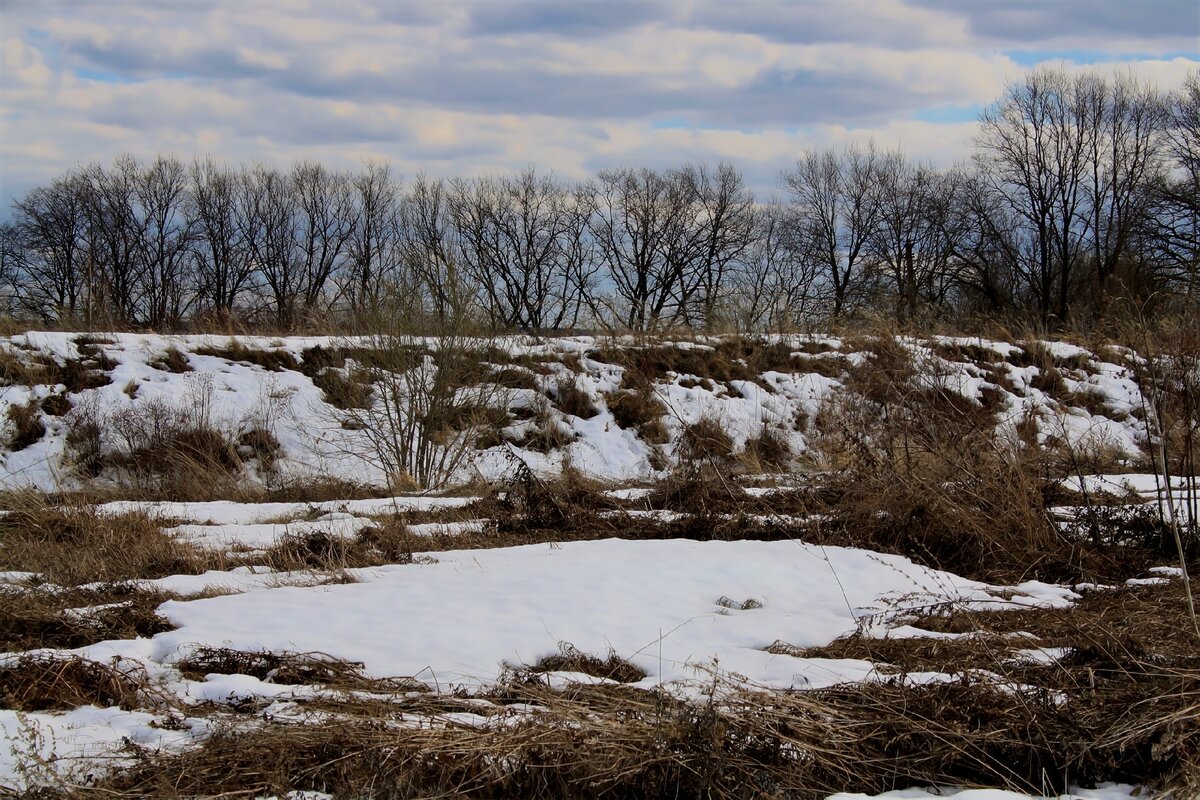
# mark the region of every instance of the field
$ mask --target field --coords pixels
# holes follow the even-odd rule
[[[0,478],[0,794],[47,797],[829,797],[843,792],[910,799],[938,786],[964,800],[1040,796],[1192,798],[1200,788],[1200,639],[1186,570],[1197,571],[1198,350],[1183,337],[1142,347],[872,334],[779,337],[359,338],[33,333],[0,339],[0,413],[5,421]]]

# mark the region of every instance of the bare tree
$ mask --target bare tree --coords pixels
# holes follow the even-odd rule
[[[188,213],[188,177],[184,165],[176,159],[159,157],[135,177],[135,197],[142,222],[138,226],[141,236],[135,241],[143,279],[143,307],[141,315],[145,323],[154,328],[180,323],[188,304],[189,294],[188,279],[189,251],[192,244],[194,224]]]
[[[1091,223],[1086,201],[1086,182],[1096,129],[1086,124],[1085,79],[1068,77],[1062,70],[1038,69],[1007,88],[1005,95],[983,113],[978,143],[980,163],[993,188],[1028,227],[1033,244],[1032,259],[1022,258],[1018,265],[1037,304],[1042,321],[1067,317],[1071,302],[1072,283]]]
[[[247,289],[254,271],[254,264],[247,241],[248,214],[244,202],[247,197],[240,175],[227,168],[207,160],[193,162],[190,174],[189,214],[195,227],[195,245],[192,250],[197,292],[201,308],[227,318],[234,310],[242,293]]]
[[[460,263],[458,239],[451,220],[446,183],[440,179],[431,179],[419,174],[412,187],[403,199],[401,207],[401,244],[404,263],[428,300],[430,314],[440,325],[463,316],[469,293],[468,283]]]
[[[683,316],[690,324],[711,325],[730,272],[746,255],[756,231],[755,201],[740,172],[730,164],[722,162],[714,169],[705,166],[688,167],[681,171],[681,178],[690,189],[694,210],[682,219],[694,229],[681,231],[680,243],[690,249],[690,263],[681,264],[678,270],[680,277],[680,306]]]
[[[13,242],[19,241],[23,254],[18,271],[13,273],[15,297],[21,306],[47,320],[77,315],[87,301],[86,293],[90,254],[88,246],[88,183],[77,175],[68,174],[43,187],[35,188],[14,204]]]
[[[141,255],[140,251],[145,222],[139,213],[137,195],[141,165],[129,155],[117,159],[109,170],[95,164],[82,173],[89,185],[86,208],[91,262],[94,274],[91,294],[100,300],[95,311],[103,310],[114,322],[137,323],[144,288]]]
[[[1024,221],[978,171],[958,167],[954,179],[957,189],[950,212],[953,226],[960,234],[952,240],[955,246],[953,258],[958,268],[956,272],[961,292],[959,311],[1007,312],[1016,308],[1021,286],[1017,265],[1031,262],[1034,248],[1028,236],[1029,230]]]
[[[1200,297],[1200,72],[1193,72],[1179,90],[1164,99],[1163,131],[1169,166],[1157,178],[1150,190],[1150,204],[1141,221],[1138,238],[1149,268],[1154,271],[1157,284],[1170,289],[1189,303]]]
[[[592,190],[592,214],[589,226],[610,283],[624,307],[620,312],[623,324],[631,330],[651,330],[680,310],[680,298],[687,293],[682,286],[682,268],[688,261],[691,244],[686,238],[692,195],[690,188],[678,173],[663,173],[643,168],[600,171]]]
[[[954,214],[958,184],[953,173],[940,173],[928,166],[912,163],[897,151],[880,156],[878,168],[879,202],[877,223],[868,238],[868,252],[887,274],[893,290],[898,317],[912,319],[924,308],[939,309],[957,284],[963,262],[955,257],[962,234],[959,217]]]
[[[14,223],[2,223],[0,227],[0,311],[14,316],[21,308],[20,290],[24,282],[29,252],[21,233]]]
[[[349,242],[360,224],[349,175],[333,172],[318,163],[302,162],[293,167],[290,181],[295,199],[296,224],[294,230],[299,288],[304,310],[310,313],[320,307],[333,277],[342,266]]]
[[[1080,125],[1092,131],[1084,137],[1091,149],[1087,155],[1089,170],[1085,178],[1085,194],[1090,212],[1090,226],[1098,308],[1103,308],[1111,279],[1127,255],[1136,228],[1144,218],[1151,198],[1149,188],[1161,172],[1162,104],[1157,92],[1129,74],[1121,74],[1110,80],[1095,74],[1085,74],[1076,85],[1084,118]]]
[[[349,262],[345,290],[352,308],[361,311],[377,311],[384,296],[399,281],[407,283],[401,273],[404,263],[401,236],[401,198],[399,185],[392,179],[389,166],[384,163],[368,162],[362,171],[353,178],[352,184],[357,211],[358,221],[347,244]]]
[[[877,224],[880,211],[879,190],[879,157],[873,147],[865,149],[850,147],[843,150],[811,151],[802,156],[794,167],[782,175],[783,184],[791,196],[791,209],[797,231],[793,241],[801,257],[819,263],[831,288],[833,317],[841,317],[867,296],[873,276],[868,255],[867,243]]]
[[[792,240],[796,233],[788,209],[776,201],[758,209],[755,215],[755,229],[744,257],[726,279],[741,331],[786,331],[812,323],[826,307],[828,283],[822,281],[816,262],[801,257],[801,249]]]
[[[260,165],[244,175],[242,187],[245,216],[244,240],[257,271],[261,274],[273,305],[277,323],[288,326],[294,321],[302,285],[302,276],[293,256],[293,247],[296,225],[295,212],[296,202],[291,183],[286,175]]]
[[[470,271],[494,326],[532,331],[560,328],[577,322],[582,304],[582,277],[589,272],[590,250],[584,246],[585,216],[576,210],[577,197],[569,187],[548,175],[539,175],[531,168],[514,177],[455,182],[449,206],[461,245],[462,261]]]

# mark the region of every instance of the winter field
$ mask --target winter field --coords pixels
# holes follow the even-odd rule
[[[1190,613],[1185,567],[1197,568],[1197,354],[1163,341],[1154,354],[1119,346],[873,334],[758,338],[360,338],[34,333],[0,339],[0,639],[0,796],[541,797],[900,798],[1195,797],[1200,788],[1200,631]]]

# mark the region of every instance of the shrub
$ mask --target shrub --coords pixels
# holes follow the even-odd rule
[[[371,347],[345,352],[356,360],[372,387],[375,399],[369,406],[338,409],[334,416],[341,428],[354,431],[358,435],[343,441],[354,456],[365,458],[388,476],[406,476],[423,489],[441,488],[473,455],[481,438],[508,423],[506,389],[484,381],[488,372],[481,370],[480,346],[475,340],[448,329],[439,339],[436,354],[422,354],[400,330],[406,321],[399,319],[380,319],[378,325],[380,332],[371,338]],[[365,364],[359,352],[370,353]]]
[[[7,417],[11,430],[9,434],[9,449],[15,452],[22,450],[41,440],[47,430],[41,417],[38,403],[31,400],[24,404],[9,404],[7,411]]]

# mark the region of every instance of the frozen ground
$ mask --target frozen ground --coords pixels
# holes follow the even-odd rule
[[[92,660],[140,665],[186,706],[205,700],[234,704],[257,698],[278,701],[312,692],[308,687],[279,686],[246,676],[212,675],[202,681],[184,680],[171,665],[202,644],[250,651],[317,652],[362,663],[374,677],[412,676],[441,691],[489,684],[509,665],[533,664],[568,643],[587,653],[616,653],[645,671],[642,687],[666,681],[683,693],[699,690],[712,672],[755,686],[811,688],[880,677],[871,662],[772,655],[764,649],[777,641],[797,647],[819,646],[856,629],[885,636],[907,609],[947,602],[999,610],[1018,605],[1070,603],[1075,594],[1064,588],[1030,582],[1000,595],[996,588],[918,566],[903,558],[847,548],[810,546],[795,542],[598,541],[435,553],[436,563],[401,565],[352,571],[360,583],[291,587],[269,575],[261,582],[243,574],[181,576],[156,583],[179,592],[220,584],[238,593],[198,600],[166,602],[159,611],[178,628],[148,639],[103,642],[72,652]],[[65,714],[0,712],[6,738],[17,754],[0,763],[0,786],[21,781],[14,769],[21,753],[40,746],[60,757],[62,769],[75,770],[105,762],[99,756],[126,737],[143,744],[178,746],[209,730],[204,719],[188,719],[182,730],[162,731],[145,712],[82,708]],[[909,680],[939,680],[933,673],[909,675]]]
[[[260,703],[262,714],[286,715],[288,702],[320,691],[312,686],[284,686],[241,674],[185,679],[174,665],[200,646],[322,654],[361,663],[372,678],[413,677],[439,692],[488,686],[512,666],[530,665],[568,645],[601,657],[612,652],[643,671],[640,687],[664,685],[681,694],[699,692],[710,675],[765,689],[826,687],[847,682],[890,680],[866,660],[797,657],[784,652],[825,645],[852,631],[873,637],[934,636],[910,624],[905,611],[943,604],[997,612],[1026,606],[1067,606],[1079,599],[1074,589],[1033,582],[1010,587],[992,586],[923,567],[899,556],[792,541],[607,540],[434,552],[414,562],[346,571],[343,584],[309,572],[286,573],[251,567],[142,581],[143,586],[184,595],[220,591],[221,596],[169,601],[158,610],[176,628],[149,638],[102,642],[63,653],[142,667],[186,712],[167,727],[160,712],[89,707],[62,712],[0,712],[0,786],[20,790],[58,775],[73,781],[120,764],[123,742],[168,749],[193,745],[213,729],[209,717],[186,713],[202,704]],[[621,385],[621,367],[594,360],[598,342],[588,336],[544,342],[514,336],[494,343],[512,355],[549,359],[549,373],[534,376],[543,391],[567,374],[600,412],[587,420],[550,408],[572,437],[562,449],[520,454],[536,471],[554,475],[566,464],[614,485],[609,497],[635,503],[650,491],[642,485],[673,464],[683,428],[704,419],[717,419],[739,449],[767,425],[783,433],[796,455],[812,449],[811,426],[824,401],[849,389],[827,366],[809,373],[797,357],[795,372],[766,371],[756,379],[707,384],[701,376],[672,374],[655,384],[669,441],[656,447],[617,425],[604,396]],[[193,352],[229,344],[228,337],[117,334],[99,345],[112,364],[110,384],[71,395],[72,405],[141,413],[153,403],[206,402],[230,429],[267,420],[281,445],[276,478],[336,477],[379,486],[385,481],[307,375]],[[1087,362],[1088,369],[1063,369],[1069,397],[1056,397],[1034,386],[1039,368],[1002,363],[992,372],[934,354],[934,346],[972,345],[1011,357],[1019,348],[997,341],[933,339],[904,343],[935,366],[928,378],[975,402],[992,392],[1002,433],[1032,419],[1037,438],[1108,447],[1129,461],[1139,457],[1147,429],[1136,413],[1143,403],[1129,368],[1069,345],[1048,345],[1055,356]],[[162,521],[172,535],[205,551],[246,553],[270,547],[284,535],[309,532],[351,538],[379,517],[404,512],[435,513],[461,509],[476,498],[409,495],[376,499],[278,503],[114,501],[97,507],[103,515],[139,511]],[[64,457],[71,417],[42,416],[47,434],[23,450],[1,453],[0,486],[53,490],[94,488],[112,477],[85,480]],[[31,333],[0,344],[17,357],[78,358],[79,350],[71,334]],[[1090,475],[1068,486],[1097,494],[1157,498],[1152,475]],[[503,479],[513,469],[507,446],[480,451],[458,478]],[[1009,800],[1025,796],[993,790],[910,790],[879,795],[879,800],[949,796],[961,800]],[[792,337],[782,340],[799,349],[818,342],[833,349],[819,357],[852,367],[866,357],[838,338]],[[327,339],[246,337],[241,345],[301,355],[307,347],[345,343]],[[62,386],[10,386],[0,388],[0,419],[9,409],[62,391]],[[413,536],[480,532],[489,522],[465,518],[412,524]],[[1131,786],[1106,786],[1069,795],[1074,800],[1123,800],[1134,795]],[[178,374],[153,366],[171,347],[180,351],[194,371]],[[32,576],[0,573],[3,592],[21,591]],[[1025,657],[1044,662],[1061,654],[1029,644]],[[946,673],[907,672],[911,682],[945,681]],[[596,678],[565,672],[548,676],[555,685]],[[1092,393],[1091,411],[1071,402],[1080,393]],[[1165,568],[1141,580],[1166,581],[1176,576]],[[628,510],[664,519],[683,512]],[[764,486],[748,492],[765,497],[775,490]],[[246,481],[265,479],[252,469]]]
[[[208,406],[214,419],[229,429],[267,425],[283,448],[275,466],[278,479],[332,476],[381,486],[387,477],[363,453],[368,449],[362,433],[343,429],[336,410],[298,365],[306,348],[369,344],[362,341],[319,337],[240,337],[235,343],[242,348],[292,355],[297,367],[273,371],[247,361],[197,353],[208,348],[228,348],[235,340],[225,336],[194,335],[112,334],[93,344],[113,366],[106,370],[111,383],[67,395],[75,410],[63,418],[42,413],[46,435],[0,460],[0,487],[33,486],[47,491],[78,487],[85,482],[72,467],[64,446],[73,413],[97,407],[109,416],[159,405]],[[765,371],[755,380],[706,381],[703,376],[672,373],[654,384],[655,395],[668,411],[662,420],[670,439],[659,454],[633,431],[619,427],[603,396],[621,386],[623,367],[594,360],[602,345],[634,347],[637,343],[584,337],[538,340],[528,337],[498,337],[488,343],[511,358],[540,358],[544,374],[524,369],[545,397],[565,377],[586,395],[600,413],[586,420],[549,407],[571,438],[564,447],[545,452],[526,451],[522,457],[537,471],[553,475],[567,463],[591,476],[620,483],[659,476],[655,464],[672,461],[682,429],[704,418],[718,421],[739,449],[766,426],[776,428],[797,455],[809,449],[808,429],[824,401],[845,390],[843,378],[829,375],[870,362],[866,353],[855,351],[852,343],[831,337],[791,336],[772,340],[797,349],[791,372]],[[1129,366],[1071,345],[1049,342],[1040,346],[1057,356],[1086,366],[1060,369],[1062,395],[1043,390],[1038,366],[1017,366],[1001,359],[1022,352],[1015,345],[978,339],[937,337],[900,342],[923,363],[928,384],[946,387],[977,404],[989,392],[998,408],[999,430],[1010,430],[1031,419],[1041,441],[1062,437],[1080,446],[1104,447],[1133,459],[1147,434],[1140,417],[1142,398]],[[0,347],[15,359],[80,359],[79,334],[33,332],[0,340]],[[512,468],[505,447],[492,447],[461,468],[456,480],[500,478]],[[0,418],[7,418],[8,408],[62,393],[65,387],[44,385],[0,387]],[[984,365],[954,358],[946,347],[978,347],[996,362]],[[180,353],[191,371],[176,374],[161,367],[168,350]],[[507,393],[513,408],[535,401],[540,393],[520,388]],[[801,350],[819,345],[833,349],[816,357]],[[676,344],[694,349],[712,348],[701,341]],[[436,339],[413,341],[436,349]],[[513,432],[527,424],[514,419]],[[1085,409],[1077,398],[1091,397]]]

